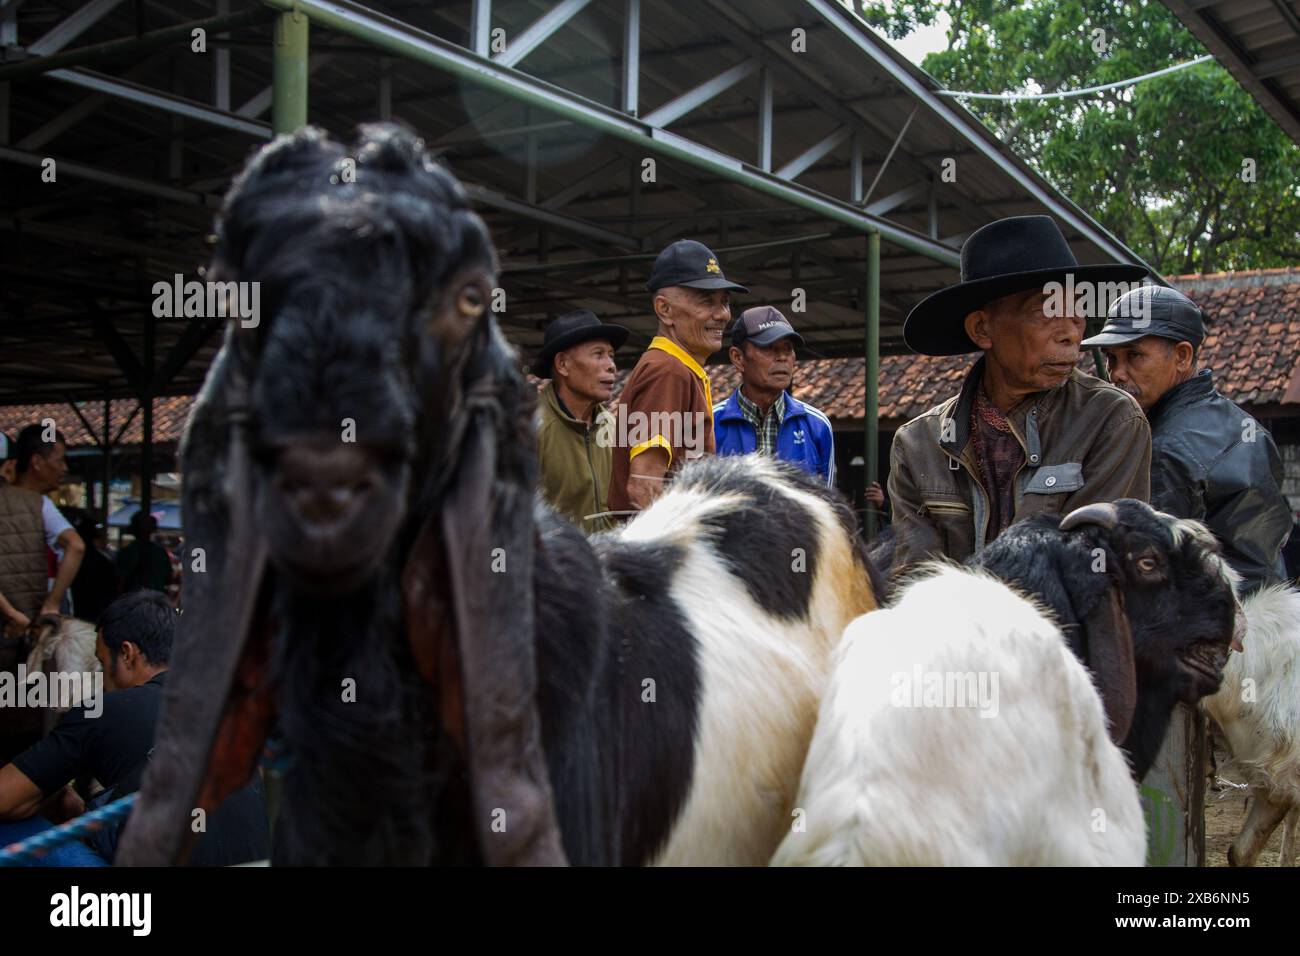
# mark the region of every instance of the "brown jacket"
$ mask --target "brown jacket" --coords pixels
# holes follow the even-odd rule
[[[662,448],[669,454],[669,467],[664,480],[669,481],[686,463],[715,453],[715,439],[710,379],[702,367],[676,343],[664,337],[656,336],[628,377],[614,410],[616,418],[611,479],[608,494],[609,509],[622,512],[633,511],[627,489],[631,460],[650,448]]]
[[[1028,397],[1008,413],[1008,420],[1027,457],[1017,477],[1015,520],[1039,513],[1064,514],[1086,504],[1128,497],[1149,501],[1151,443],[1149,426],[1138,404],[1120,389],[1075,369],[1063,386]],[[894,568],[899,569],[931,556],[962,560],[987,544],[988,500],[969,439],[971,405],[985,365],[983,357],[969,370],[959,394],[900,427],[893,441],[888,485],[897,539]]]

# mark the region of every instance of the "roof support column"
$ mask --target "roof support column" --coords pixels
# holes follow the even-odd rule
[[[273,62],[272,127],[275,134],[292,133],[307,124],[309,19],[303,12],[291,10],[281,13],[277,18],[274,31]]]
[[[864,489],[878,479],[878,423],[880,317],[880,233],[874,232],[866,236],[865,333],[864,393],[865,404],[864,425]],[[869,507],[865,512],[865,531],[868,539],[875,537],[877,527],[877,514]]]
[[[626,0],[626,9],[624,39],[622,107],[624,112],[632,116],[638,116],[639,107],[640,22],[641,8],[641,0]]]
[[[140,406],[142,413],[142,438],[140,460],[140,480],[141,484],[140,511],[145,515],[150,515],[152,508],[152,486],[154,474],[153,447],[153,410],[154,370],[156,321],[151,313],[145,316],[144,339],[144,382],[140,397]]]
[[[101,445],[102,461],[102,479],[100,509],[102,513],[102,518],[107,531],[107,520],[110,513],[110,489],[112,478],[112,443],[110,427],[111,413],[111,392],[105,387]]]

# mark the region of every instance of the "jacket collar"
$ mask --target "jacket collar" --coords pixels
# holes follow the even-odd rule
[[[592,428],[600,427],[612,414],[604,405],[597,404],[594,410],[593,421],[591,425],[575,418],[565,410],[561,404],[553,381],[548,381],[545,385],[542,392],[543,400],[551,413],[554,417],[576,432],[584,434]]]
[[[1179,408],[1184,407],[1213,394],[1214,389],[1212,372],[1208,367],[1197,372],[1193,377],[1173,387],[1154,404],[1148,414],[1148,419],[1153,425],[1157,419]]]
[[[941,416],[939,445],[946,453],[960,458],[970,439],[970,420],[976,392],[984,373],[986,359],[982,354],[965,376],[960,392]],[[1038,429],[1040,418],[1047,416],[1064,386],[1057,387],[1028,397],[1006,414],[1017,436],[1023,436],[1027,464],[1037,466],[1041,460],[1041,442]],[[1071,373],[1071,379],[1080,374],[1076,368]]]
[[[737,420],[743,420],[744,416],[739,403],[740,389],[738,386],[729,397],[715,417],[716,421]],[[794,417],[803,417],[806,413],[806,406],[794,398],[788,388],[785,392],[785,408],[782,423]]]

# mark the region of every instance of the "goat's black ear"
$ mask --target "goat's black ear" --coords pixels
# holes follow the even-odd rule
[[[1121,591],[1113,585],[1105,591],[1091,611],[1081,619],[1087,662],[1094,675],[1108,720],[1111,739],[1118,745],[1126,738],[1134,717],[1137,700],[1137,686],[1133,642]]]

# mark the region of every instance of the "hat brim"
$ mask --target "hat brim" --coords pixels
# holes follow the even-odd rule
[[[794,338],[800,346],[805,345],[804,340],[800,334],[792,330],[784,331],[779,328],[772,328],[764,331],[756,336],[747,337],[744,341],[765,347],[785,338]]]
[[[1003,296],[1028,291],[1054,280],[1064,281],[1066,275],[1073,275],[1076,286],[1080,281],[1097,282],[1137,281],[1148,274],[1148,270],[1141,266],[1114,263],[1042,269],[991,277],[955,284],[931,294],[912,309],[904,322],[904,339],[909,348],[920,354],[936,356],[959,355],[980,350],[965,332],[964,321],[968,314]]]
[[[601,324],[572,330],[559,336],[540,350],[535,361],[530,368],[530,372],[538,378],[552,378],[552,362],[555,355],[564,350],[593,339],[606,339],[616,351],[625,344],[630,334],[627,328],[611,324]]]
[[[1156,333],[1145,331],[1123,333],[1113,332],[1103,332],[1082,341],[1081,346],[1085,348],[1104,347],[1109,347],[1127,344]]]
[[[708,276],[702,278],[683,281],[676,281],[661,287],[680,286],[708,290],[730,290],[745,293],[750,292],[747,288],[737,283],[731,281],[721,276]]]

